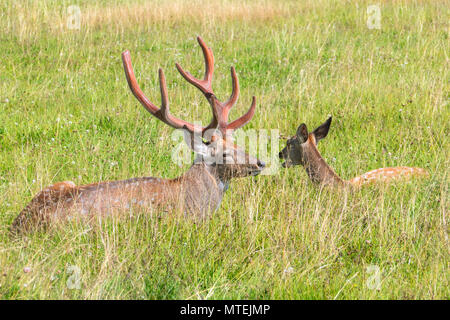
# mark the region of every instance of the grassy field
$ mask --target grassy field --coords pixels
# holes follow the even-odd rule
[[[91,1],[9,0],[0,3],[0,237],[0,298],[5,299],[379,299],[449,299],[448,185],[449,181],[449,13],[447,1],[377,1],[381,14],[381,29],[369,29],[367,8],[372,2],[306,0],[299,2],[186,1],[158,2],[104,0],[93,6]],[[402,165],[424,167],[432,174],[429,179],[373,186],[351,193],[334,189],[321,189],[310,183],[301,166],[269,175],[234,180],[218,211],[205,224],[177,218],[149,219],[143,211],[133,219],[108,219],[94,226],[75,224],[14,239],[9,237],[8,226],[37,191],[57,181],[71,180],[78,184],[142,176],[177,177],[190,166],[176,166],[171,160],[171,129],[149,115],[129,92],[121,63],[121,52],[129,48],[139,83],[151,100],[159,105],[158,66],[165,69],[173,113],[187,120],[209,121],[209,106],[199,91],[184,81],[173,66],[176,61],[197,76],[203,72],[203,59],[195,38],[199,34],[214,51],[216,62],[214,85],[217,95],[224,100],[232,90],[228,66],[235,65],[241,84],[240,100],[229,116],[233,119],[247,110],[253,94],[257,97],[257,112],[246,129],[278,129],[282,135],[292,135],[302,121],[312,129],[332,115],[333,121],[328,137],[318,145],[321,152],[341,177],[348,179],[375,168]],[[68,29],[69,5],[78,5],[81,13],[80,29]]]

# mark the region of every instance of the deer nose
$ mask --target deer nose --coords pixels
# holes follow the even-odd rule
[[[258,159],[257,164],[259,167],[264,168],[266,164],[265,163],[264,161],[259,160]]]
[[[282,159],[283,158],[283,154],[280,150],[279,154],[279,158]]]

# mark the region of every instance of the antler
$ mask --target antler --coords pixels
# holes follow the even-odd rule
[[[212,81],[214,69],[214,57],[211,49],[207,47],[203,40],[199,37],[196,37],[202,49],[205,61],[205,73],[203,81],[194,77],[189,73],[183,70],[181,66],[177,63],[176,65],[177,69],[184,78],[200,90],[204,95],[210,104],[213,112],[213,117],[209,125],[205,127],[197,127],[190,123],[172,116],[169,112],[167,89],[163,71],[159,68],[159,78],[162,104],[160,108],[156,107],[144,94],[137,83],[131,63],[131,59],[129,51],[122,52],[122,58],[125,72],[129,86],[134,95],[145,108],[153,115],[165,123],[174,128],[179,129],[184,128],[192,133],[197,132],[203,133],[207,130],[213,128],[218,128],[224,136],[241,127],[250,121],[255,112],[256,100],[253,95],[251,106],[247,113],[231,123],[228,123],[228,115],[230,110],[237,100],[239,95],[239,82],[234,67],[231,67],[232,87],[232,92],[230,98],[224,103],[219,101],[212,90]]]
[[[193,124],[177,118],[173,116],[169,113],[169,108],[167,88],[164,74],[161,68],[159,70],[159,77],[161,97],[162,104],[160,109],[154,105],[144,94],[137,83],[137,81],[132,67],[130,54],[128,50],[122,53],[122,58],[125,72],[129,86],[134,95],[145,108],[146,110],[159,119],[170,126],[177,129],[186,128],[191,132],[198,131]]]

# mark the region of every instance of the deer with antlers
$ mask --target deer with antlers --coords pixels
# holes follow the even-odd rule
[[[126,51],[122,53],[123,64],[127,80],[132,93],[148,112],[172,128],[184,130],[186,143],[197,154],[194,162],[188,171],[181,176],[174,179],[165,179],[150,177],[142,177],[119,181],[100,182],[86,185],[77,186],[71,181],[60,182],[50,186],[38,193],[13,222],[11,230],[15,232],[27,231],[39,226],[43,226],[59,221],[64,221],[77,217],[86,217],[91,218],[104,215],[123,214],[135,209],[163,212],[173,212],[178,210],[184,214],[204,218],[218,207],[231,179],[259,174],[265,166],[263,162],[249,155],[242,149],[233,143],[232,136],[233,131],[243,126],[251,120],[255,111],[256,101],[254,96],[249,111],[235,121],[228,122],[229,111],[236,102],[239,94],[239,83],[234,67],[231,68],[232,92],[229,100],[223,103],[218,100],[212,89],[212,80],[214,68],[214,59],[212,51],[199,36],[197,39],[203,52],[206,70],[203,80],[197,79],[176,64],[177,69],[184,78],[202,92],[211,106],[213,116],[211,122],[205,127],[200,127],[175,117],[169,113],[168,94],[163,70],[159,68],[159,78],[161,98],[161,109],[154,105],[144,94],[138,85],[131,63],[130,52]]]
[[[279,154],[280,159],[284,159],[286,161],[281,165],[286,168],[298,165],[304,166],[309,178],[315,183],[323,185],[328,185],[349,186],[358,187],[378,181],[388,181],[393,179],[406,178],[414,176],[419,176],[428,175],[427,171],[421,168],[413,167],[392,167],[376,169],[363,174],[350,180],[344,180],[338,176],[322,157],[317,148],[318,142],[327,136],[331,123],[332,119],[331,117],[312,132],[309,133],[306,124],[302,123],[297,130],[296,135],[287,140],[287,145]]]

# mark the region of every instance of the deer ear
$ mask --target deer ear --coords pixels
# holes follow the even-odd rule
[[[187,130],[183,130],[184,136],[184,140],[188,147],[192,149],[195,153],[203,155],[207,155],[208,153],[208,146],[204,143],[200,134],[193,134]]]
[[[308,137],[308,130],[306,124],[302,123],[298,128],[296,134],[296,136],[300,143],[303,143],[307,141]]]
[[[332,118],[331,116],[329,119],[325,121],[325,122],[315,129],[313,133],[316,141],[316,144],[322,139],[326,137],[328,133],[331,124]]]

